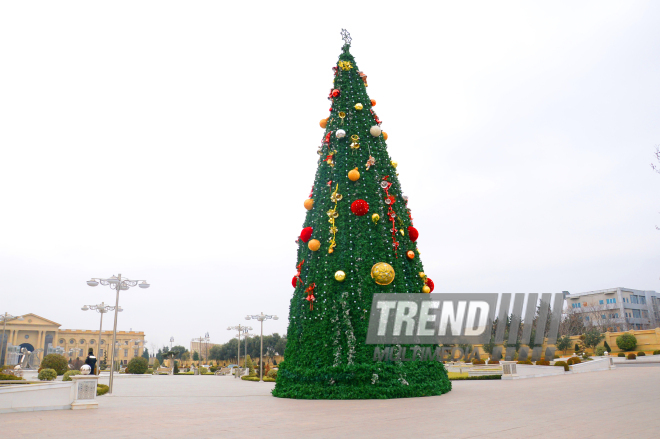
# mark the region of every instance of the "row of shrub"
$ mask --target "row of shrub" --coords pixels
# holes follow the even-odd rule
[[[23,378],[17,376],[6,374],[4,374],[0,373],[0,381],[7,380],[23,380]]]
[[[260,381],[260,380],[259,376],[244,376],[240,379],[247,381],[251,381],[256,382]],[[266,376],[262,378],[264,382],[274,382],[277,380],[276,379]]]
[[[501,375],[486,375],[482,376],[475,376],[469,377],[471,376],[465,377],[466,376],[458,377],[450,378],[449,377],[450,381],[463,380],[497,380],[501,379]]]

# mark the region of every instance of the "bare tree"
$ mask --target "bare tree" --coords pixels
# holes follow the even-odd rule
[[[565,308],[562,314],[562,319],[560,323],[559,327],[558,336],[572,336],[579,335],[583,333],[585,328],[582,313],[572,308]]]

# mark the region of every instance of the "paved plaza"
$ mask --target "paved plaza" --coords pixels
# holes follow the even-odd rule
[[[279,399],[269,395],[274,384],[240,381],[230,377],[200,376],[156,376],[144,379],[116,379],[114,396],[99,397],[99,410],[57,411],[0,414],[0,430],[4,437],[33,437],[56,438],[87,437],[116,438],[230,438],[257,437],[280,438],[397,438],[414,437],[437,438],[623,438],[648,439],[660,437],[660,417],[656,414],[660,403],[660,367],[618,366],[617,370],[513,381],[453,381],[453,391],[443,396],[389,400],[315,401]]]

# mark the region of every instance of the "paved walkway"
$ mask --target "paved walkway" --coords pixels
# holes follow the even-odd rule
[[[3,437],[71,438],[76,437],[127,438],[256,438],[405,438],[542,438],[555,437],[564,439],[579,438],[654,439],[660,437],[660,417],[656,415],[660,402],[660,367],[623,367],[610,371],[511,381],[453,381],[454,390],[444,396],[395,400],[307,401],[274,398],[269,394],[274,384],[240,381],[230,377],[200,376],[157,376],[149,379],[115,380],[115,395],[99,397],[99,410],[37,412],[0,415],[0,431]]]

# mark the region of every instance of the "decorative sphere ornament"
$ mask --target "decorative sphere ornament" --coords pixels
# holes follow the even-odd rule
[[[434,282],[429,278],[427,278],[426,281],[426,287],[427,285],[430,289],[430,291],[431,293],[434,289]]]
[[[80,368],[81,375],[89,375],[91,372],[91,368],[89,365],[85,364]]]
[[[312,251],[317,251],[319,250],[321,245],[320,241],[319,241],[315,239],[311,239],[308,244],[308,248]]]
[[[320,127],[325,129],[327,125],[328,120],[326,117],[325,119],[321,119],[320,123]]]
[[[376,106],[376,100],[372,99],[370,100],[372,108],[374,106]]]
[[[341,270],[340,270],[336,272],[334,276],[335,278],[338,282],[342,282],[345,280],[346,276],[345,272]]]
[[[386,132],[382,131],[383,139],[386,140],[388,139],[388,134]]]
[[[412,242],[414,242],[418,239],[419,233],[416,228],[415,228],[411,226],[409,228],[408,226],[408,231],[409,237]]]
[[[349,180],[353,181],[357,181],[360,177],[360,172],[359,174],[358,168],[356,168],[348,172],[348,176]]]
[[[368,203],[365,200],[359,199],[353,202],[350,207],[351,211],[357,216],[362,216],[368,213],[369,207]]]
[[[338,89],[333,89],[331,93],[332,97],[338,97],[340,94],[340,90]]]
[[[336,138],[340,139],[346,136],[346,134],[345,130],[341,129],[338,129],[335,134]]]
[[[292,281],[292,286],[295,288],[297,285],[297,280],[298,282],[297,276],[293,276]]]
[[[407,251],[406,255],[408,259],[414,259],[415,255],[414,251],[410,250],[411,251]]]
[[[398,164],[397,162],[393,161],[391,161],[391,165],[395,168],[397,168]]]
[[[425,285],[424,287],[423,285],[422,291],[423,293],[427,293],[427,294],[431,292],[430,288],[429,287]]]
[[[380,215],[376,213],[374,213],[371,218],[375,225],[376,224],[377,224],[380,218]]]
[[[372,266],[371,272],[371,276],[378,285],[389,285],[393,281],[395,276],[395,272],[392,266],[387,263],[383,262],[378,262]]]
[[[376,125],[375,125],[370,128],[370,134],[374,137],[378,137],[381,133],[382,131],[380,127]]]
[[[311,210],[312,209],[314,204],[314,200],[310,198],[310,199],[305,200],[304,205],[304,206],[307,210]]]
[[[304,242],[308,242],[311,237],[313,230],[313,228],[311,227],[307,227],[303,229],[300,235],[300,239]]]
[[[363,105],[360,103],[356,103],[354,107],[357,110],[361,110],[363,109]]]

